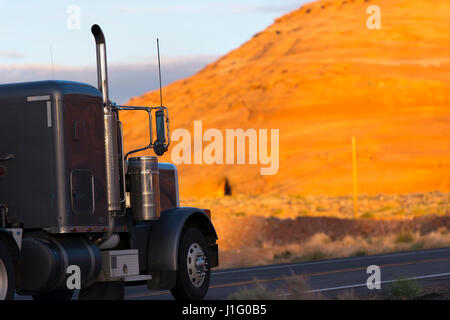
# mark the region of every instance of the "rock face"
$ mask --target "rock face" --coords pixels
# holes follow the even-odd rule
[[[413,0],[407,1],[379,0],[375,2],[366,0],[315,1],[278,19],[265,30],[257,34],[242,46],[209,65],[192,77],[175,82],[163,89],[165,102],[170,109],[172,133],[177,128],[187,128],[194,137],[194,120],[202,120],[203,133],[210,128],[218,128],[225,135],[226,129],[279,129],[279,169],[276,175],[260,175],[260,168],[265,166],[258,161],[257,165],[205,164],[183,164],[179,166],[181,196],[224,195],[225,189],[232,194],[320,194],[339,195],[352,193],[352,137],[356,138],[358,191],[363,194],[422,192],[436,190],[450,192],[450,1],[436,0],[429,1]],[[146,118],[138,113],[124,114],[126,149],[143,145],[147,143]],[[370,30],[366,23],[370,15],[365,11],[374,3],[381,9],[381,29]],[[159,105],[159,92],[149,92],[140,97],[131,98],[129,105]],[[163,161],[171,161],[171,151],[180,143],[174,141]],[[211,142],[203,142],[204,148]]]

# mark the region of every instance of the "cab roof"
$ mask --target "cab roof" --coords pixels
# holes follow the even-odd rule
[[[101,92],[96,88],[88,84],[79,82],[55,80],[48,80],[46,81],[41,81],[17,83],[5,84],[0,85],[0,104],[6,101],[4,100],[20,100],[27,101],[27,97],[34,96],[42,96],[49,95],[60,100],[64,95],[71,94],[75,94],[102,98]]]

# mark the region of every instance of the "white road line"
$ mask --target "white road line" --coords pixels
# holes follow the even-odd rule
[[[441,248],[437,249],[431,249],[420,251],[416,251],[397,253],[392,253],[376,255],[369,255],[361,257],[341,258],[319,261],[294,263],[290,264],[276,265],[246,268],[241,269],[229,270],[218,271],[212,272],[212,275],[220,275],[237,273],[242,272],[246,272],[261,271],[279,269],[294,267],[308,266],[313,265],[318,265],[334,263],[339,262],[346,262],[377,258],[383,258],[398,257],[414,255],[427,254],[434,253],[442,251],[450,251],[450,248]]]
[[[359,284],[343,286],[327,288],[311,290],[307,292],[321,292],[332,291],[337,290],[354,288],[361,287],[365,287],[368,285],[365,283],[363,284]],[[409,278],[404,278],[407,280],[418,280],[432,278],[445,276],[449,276],[450,274],[450,273],[440,273],[442,274],[437,274],[422,276],[413,277]],[[389,283],[390,283],[398,281],[399,280],[387,280],[385,281],[376,282],[380,284]]]

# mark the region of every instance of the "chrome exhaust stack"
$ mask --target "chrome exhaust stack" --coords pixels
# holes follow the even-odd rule
[[[118,121],[117,112],[113,111],[109,97],[108,86],[107,67],[106,48],[105,37],[100,27],[96,24],[92,26],[91,31],[95,39],[96,45],[97,66],[98,88],[101,91],[104,111],[104,128],[106,165],[107,195],[108,209],[110,216],[109,229],[100,242],[106,241],[110,237],[114,230],[114,216],[120,214],[121,210],[120,187],[119,155],[118,138]]]
[[[102,92],[103,100],[104,107],[109,108],[110,106],[108,87],[107,65],[106,48],[105,38],[103,33],[100,27],[96,23],[91,27],[91,31],[94,36],[96,44],[97,67],[97,71],[98,89]]]

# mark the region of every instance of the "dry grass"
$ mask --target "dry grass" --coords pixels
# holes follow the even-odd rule
[[[434,248],[450,246],[450,234],[443,230],[439,230],[423,235],[416,233],[411,233],[407,235],[407,241],[399,241],[399,235],[389,235],[366,238],[360,237],[346,236],[342,239],[332,241],[325,233],[318,233],[304,243],[296,243],[280,245],[266,245],[262,248],[242,248],[237,250],[221,251],[221,268],[228,268],[293,262],[317,260],[331,258],[357,256],[412,250]],[[404,240],[405,234],[401,234],[400,238]]]
[[[275,292],[268,290],[264,284],[260,280],[255,279],[255,283],[254,287],[245,287],[234,293],[229,296],[228,299],[233,300],[276,300],[277,297]]]
[[[358,296],[357,296],[354,291],[353,289],[349,290],[345,290],[337,295],[337,300],[359,300],[362,298]]]
[[[310,288],[308,283],[305,277],[301,275],[297,275],[293,273],[291,276],[285,279],[285,284],[280,290],[278,296],[280,299],[297,300],[322,300],[326,298],[323,295],[319,293],[310,292]]]
[[[322,294],[310,292],[310,287],[304,276],[293,274],[290,276],[285,278],[281,287],[276,290],[270,290],[259,280],[255,279],[255,285],[252,287],[247,287],[243,288],[229,296],[228,299],[235,300],[308,300],[324,300],[325,298]]]
[[[214,217],[247,217],[251,216],[274,217],[284,219],[302,217],[319,217],[354,218],[353,205],[353,196],[313,196],[291,195],[289,196],[246,196],[224,197],[186,198],[182,199],[182,205],[203,208],[211,208]],[[390,219],[394,220],[431,215],[441,216],[450,214],[450,193],[436,192],[425,193],[365,195],[358,198],[359,218],[380,219]]]

